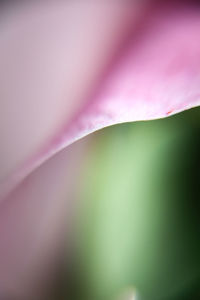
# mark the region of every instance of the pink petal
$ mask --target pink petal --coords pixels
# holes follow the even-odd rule
[[[120,0],[118,4],[98,2],[88,2],[56,1],[32,1],[28,3],[5,8],[0,11],[0,134],[1,143],[0,164],[0,182],[6,178],[26,160],[41,149],[43,145],[57,133],[64,122],[68,122],[71,117],[88,97],[91,90],[97,83],[103,71],[126,34],[132,20],[133,13]]]
[[[104,127],[119,123],[141,120],[146,120],[165,117],[200,104],[200,8],[190,5],[179,5],[169,1],[169,5],[165,5],[152,8],[138,27],[136,32],[134,32],[120,58],[113,66],[111,71],[107,74],[96,92],[95,96],[91,97],[87,104],[68,121],[61,131],[44,148],[28,161],[22,169],[11,178],[8,185],[5,189],[9,190],[8,186],[13,186],[44,161],[62,149],[79,139],[95,131]]]
[[[199,105],[200,103],[200,8],[196,9],[182,6],[173,8],[174,7],[162,7],[149,15],[133,37],[121,58],[104,80],[96,96],[88,102],[88,105],[76,116],[72,122],[65,127],[62,133],[60,143],[55,143],[55,149],[62,148],[70,144],[76,140],[88,134],[104,127],[119,123],[162,118]]]

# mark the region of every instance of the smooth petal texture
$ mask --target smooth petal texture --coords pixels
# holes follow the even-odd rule
[[[101,128],[118,123],[162,118],[200,104],[200,9],[197,10],[186,7],[177,6],[175,10],[171,7],[163,7],[153,12],[149,12],[149,15],[133,37],[123,54],[120,61],[116,64],[111,72],[104,81],[95,98],[91,100],[85,108],[64,131],[60,143],[61,148],[90,133]]]
[[[27,162],[23,168],[10,179],[8,189],[16,184],[32,170],[54,154],[70,144],[92,132],[107,126],[118,123],[166,117],[170,115],[195,106],[200,105],[200,8],[192,5],[179,4],[169,1],[169,4],[152,7],[141,21],[131,37],[121,56],[105,77],[97,90],[95,95],[89,99],[85,106],[77,111],[77,113],[71,114],[71,121],[66,121],[66,126],[39,152]]]
[[[133,13],[129,8],[120,1],[114,5],[111,3],[95,2],[47,1],[35,1],[24,4],[11,6],[1,10],[0,15],[0,135],[1,142],[0,157],[0,180],[2,181],[34,154],[40,150],[47,141],[56,135],[63,123],[68,122],[71,117],[81,106],[99,80],[102,73],[129,29]]]

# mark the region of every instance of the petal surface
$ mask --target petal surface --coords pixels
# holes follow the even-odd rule
[[[69,121],[71,117],[87,99],[90,92],[97,83],[103,71],[124,37],[131,22],[132,14],[131,10],[119,0],[115,5],[111,3],[106,5],[102,2],[95,2],[47,1],[31,1],[26,4],[14,4],[0,11],[0,137],[1,141],[0,156],[0,180],[2,181],[34,154],[40,151],[47,141],[57,134],[62,124]]]
[[[198,105],[200,105],[200,7],[191,5],[180,4],[169,1],[169,3],[149,8],[148,12],[142,18],[130,37],[121,54],[104,77],[95,92],[84,105],[80,106],[68,119],[62,129],[38,152],[24,166],[18,173],[13,175],[9,182],[10,186],[17,182],[32,170],[54,154],[75,141],[98,129],[118,123],[167,117],[167,116]]]

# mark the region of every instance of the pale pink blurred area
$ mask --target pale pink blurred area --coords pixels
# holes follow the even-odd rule
[[[60,258],[66,238],[70,233],[71,229],[70,224],[73,217],[74,205],[76,197],[78,183],[81,177],[79,171],[84,158],[84,154],[88,146],[87,141],[82,140],[56,155],[27,177],[19,187],[1,204],[0,217],[0,295],[4,295],[10,299],[17,299],[21,300],[32,299],[44,299],[51,290],[57,265],[60,263]]]
[[[17,13],[13,13],[15,17],[3,16],[6,20],[10,19],[14,22],[18,22],[18,26],[7,25],[2,43],[6,48],[4,52],[4,70],[8,66],[7,77],[3,75],[2,102],[2,141],[1,170],[3,178],[7,178],[2,184],[1,192],[2,198],[29,173],[50,157],[73,142],[92,132],[107,126],[118,123],[166,117],[170,115],[200,104],[200,7],[192,2],[170,1],[143,1],[138,4],[134,1],[87,2],[53,2],[47,7],[44,3],[29,10],[26,6]],[[16,36],[21,36],[19,49],[25,51],[25,55],[19,54],[17,60],[12,51],[7,42],[11,43],[17,48]],[[15,18],[26,11],[24,18]],[[8,62],[8,57],[13,59],[13,63]]]
[[[82,104],[97,84],[102,73],[116,51],[116,47],[122,42],[132,21],[133,12],[129,3],[120,1],[106,3],[102,1],[31,1],[11,5],[0,12],[0,73],[0,136],[1,140],[0,165],[0,179],[7,177],[27,159],[41,148],[59,129],[62,124],[68,122],[72,115]]]

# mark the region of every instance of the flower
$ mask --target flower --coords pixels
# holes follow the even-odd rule
[[[15,294],[28,293],[31,285],[46,276],[50,261],[55,261],[63,238],[63,211],[66,193],[72,193],[71,183],[79,174],[78,166],[83,156],[84,147],[88,147],[83,142],[63,151],[68,145],[90,133],[110,125],[125,122],[162,118],[200,104],[200,48],[199,38],[200,27],[200,7],[192,2],[182,3],[178,1],[145,1],[140,3],[121,1],[105,3],[101,1],[76,3],[58,1],[34,3],[2,5],[1,13],[0,46],[1,135],[0,176],[1,180],[0,257],[0,292]],[[23,287],[27,281],[27,292]],[[69,182],[68,188],[65,181]]]

